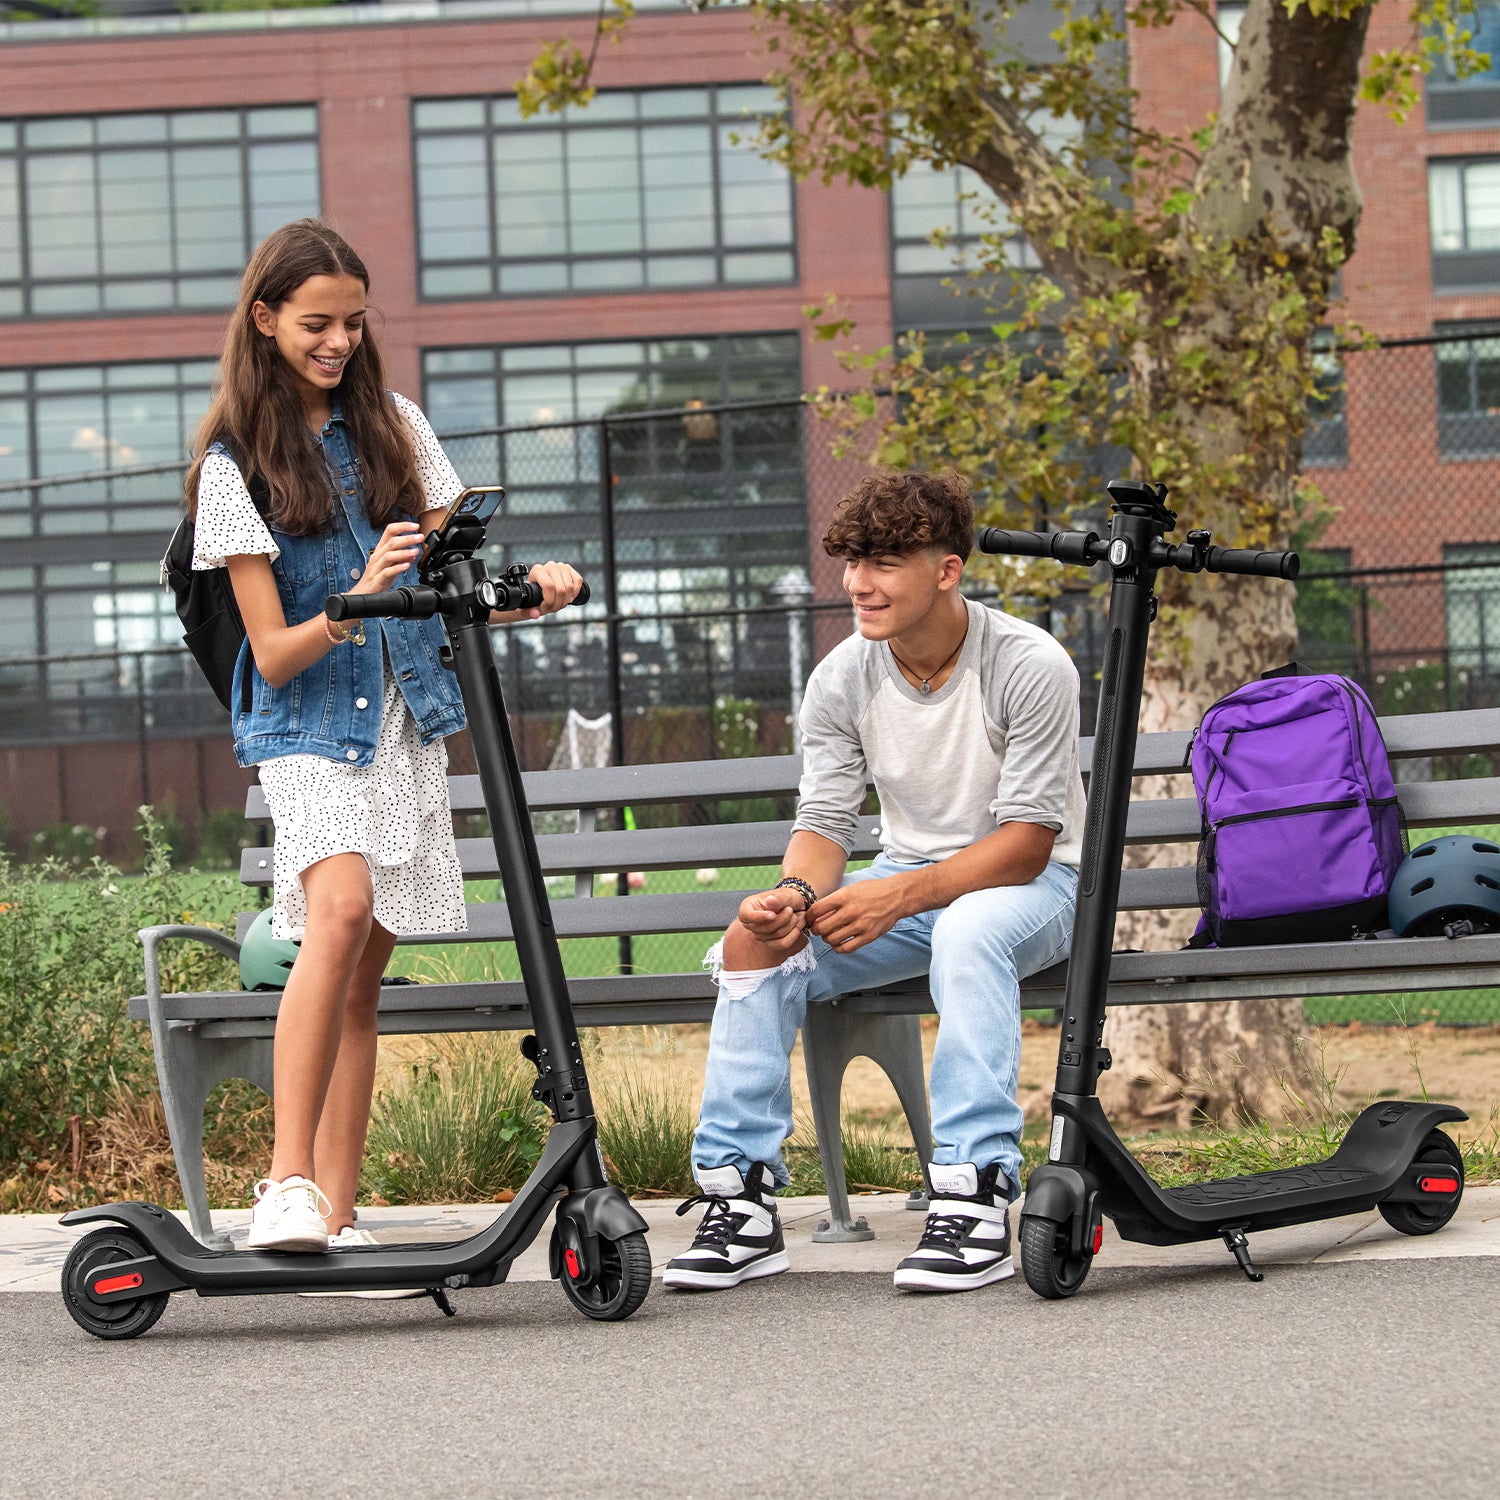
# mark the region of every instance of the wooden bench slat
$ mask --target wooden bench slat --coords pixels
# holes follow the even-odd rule
[[[1111,1003],[1141,1003],[1141,995],[1127,1002],[1114,993],[1120,986],[1146,987],[1151,999],[1170,1001],[1178,987],[1259,981],[1282,986],[1280,993],[1367,993],[1393,990],[1465,987],[1500,964],[1500,934],[1485,934],[1453,940],[1436,938],[1114,954],[1110,971]],[[381,991],[381,1016],[467,1011],[481,1023],[488,1012],[502,1023],[506,1011],[519,1021],[526,1010],[525,987],[519,980],[388,986]],[[569,991],[585,1026],[590,1008],[606,1004],[642,1004],[713,1000],[713,989],[706,972],[655,975],[633,974],[569,979]],[[164,1017],[170,1021],[270,1020],[279,1008],[280,993],[235,991],[164,996]],[[1059,964],[1022,982],[1027,998],[1061,997],[1067,966]],[[926,1001],[926,982],[914,980],[873,992],[855,992],[838,1002],[858,1009],[873,999],[902,995]],[[134,997],[129,1004],[132,1018],[146,1019],[145,997]]]
[[[790,821],[743,824],[720,823],[678,828],[543,835],[536,839],[543,869],[546,874],[611,873],[620,870],[658,870],[779,863],[793,826]],[[1500,822],[1500,777],[1400,784],[1396,787],[1403,814],[1410,828]],[[1199,814],[1194,798],[1133,801],[1127,821],[1127,841],[1136,845],[1196,842],[1200,833]],[[467,878],[497,878],[498,870],[492,844],[488,838],[458,839],[461,864]],[[242,851],[241,882],[251,886],[269,885],[273,876],[270,848],[253,848]],[[878,852],[878,818],[861,819],[853,858],[869,858]]]
[[[535,812],[792,794],[796,791],[801,769],[800,755],[650,765],[527,772],[523,778],[530,807]],[[1500,708],[1390,716],[1379,720],[1392,759],[1500,752]],[[1192,732],[1174,731],[1139,736],[1134,769],[1137,776],[1182,773]],[[455,813],[484,812],[478,775],[450,777],[450,799]],[[246,818],[264,822],[269,816],[262,789],[257,785],[247,789]],[[1093,738],[1080,739],[1080,764],[1086,776],[1092,769]]]

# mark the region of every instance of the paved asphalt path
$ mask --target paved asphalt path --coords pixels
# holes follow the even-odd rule
[[[202,1300],[178,1294],[155,1329],[135,1342],[105,1345],[78,1331],[55,1296],[0,1294],[0,1495],[91,1497],[465,1497],[469,1496],[774,1497],[786,1496],[1263,1497],[1494,1497],[1500,1493],[1500,1273],[1490,1257],[1268,1268],[1266,1282],[1252,1286],[1228,1266],[1097,1270],[1071,1302],[1046,1304],[1015,1280],[977,1293],[943,1297],[900,1295],[881,1274],[787,1275],[708,1297],[653,1291],[641,1311],[625,1325],[594,1325],[573,1312],[555,1286],[534,1282],[458,1294],[459,1318],[443,1320],[428,1301],[385,1303],[277,1298]]]

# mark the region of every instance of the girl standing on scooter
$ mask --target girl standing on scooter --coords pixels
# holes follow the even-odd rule
[[[335,591],[376,592],[413,582],[420,543],[462,486],[420,409],[387,389],[379,353],[367,323],[368,272],[348,243],[318,220],[299,220],[272,233],[250,259],[227,331],[218,392],[196,436],[185,492],[195,519],[194,568],[226,566],[248,635],[235,669],[233,725],[237,762],[256,766],[275,825],[273,935],[302,943],[279,1008],[274,1047],[275,1144],[268,1177],[256,1185],[249,1247],[307,1252],[373,1241],[354,1227],[354,1200],[373,1091],[380,983],[399,933],[464,930],[464,894],[447,793],[445,737],[464,727],[457,682],[439,661],[442,621],[368,620],[351,630],[326,618],[322,602]],[[582,581],[570,566],[551,562],[530,570],[544,597],[540,608],[491,617],[494,622],[553,614],[575,598]],[[270,491],[264,519],[246,484],[254,474]]]

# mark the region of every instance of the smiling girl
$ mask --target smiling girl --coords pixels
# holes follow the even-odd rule
[[[325,224],[302,219],[270,234],[248,265],[225,339],[219,390],[198,432],[185,489],[195,520],[195,568],[227,567],[248,636],[235,669],[233,724],[237,761],[256,766],[275,823],[273,936],[301,941],[280,1005],[274,1044],[275,1145],[268,1177],[256,1185],[250,1247],[309,1252],[373,1241],[354,1227],[354,1201],[373,1088],[379,986],[398,934],[464,930],[464,893],[448,802],[444,737],[464,727],[457,684],[438,658],[444,639],[441,621],[371,620],[352,631],[327,619],[322,603],[334,591],[374,592],[417,581],[413,565],[423,537],[462,486],[419,407],[386,389],[380,354],[367,323],[368,272],[357,254]],[[570,566],[550,562],[530,570],[544,597],[540,608],[490,617],[495,622],[554,613],[575,598],[582,581]],[[263,518],[246,485],[252,474],[266,482],[270,508]]]

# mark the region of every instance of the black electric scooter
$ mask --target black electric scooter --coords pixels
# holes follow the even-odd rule
[[[1166,486],[1111,480],[1113,514],[1107,539],[1090,532],[1042,533],[986,529],[978,543],[985,553],[1041,557],[1091,566],[1106,562],[1112,573],[1109,621],[1072,946],[1064,998],[1048,1161],[1030,1173],[1021,1218],[1020,1243],[1023,1275],[1035,1293],[1056,1300],[1079,1290],[1101,1245],[1103,1214],[1111,1218],[1123,1239],[1164,1246],[1221,1238],[1251,1281],[1260,1281],[1245,1238],[1251,1232],[1378,1209],[1388,1224],[1406,1235],[1429,1234],[1443,1227],[1457,1211],[1465,1182],[1461,1153],[1438,1124],[1468,1119],[1463,1111],[1445,1104],[1381,1101],[1362,1111],[1333,1155],[1321,1163],[1166,1189],[1155,1185],[1116,1135],[1096,1098],[1098,1077],[1112,1063],[1102,1037],[1149,627],[1156,614],[1154,579],[1163,567],[1295,579],[1299,565],[1296,553],[1217,548],[1206,531],[1189,531],[1185,545],[1163,541],[1178,519],[1165,504]]]
[[[173,1292],[190,1289],[203,1296],[397,1289],[425,1289],[450,1317],[449,1290],[503,1283],[512,1262],[529,1246],[556,1205],[549,1266],[575,1307],[593,1320],[621,1321],[639,1308],[649,1289],[651,1270],[645,1222],[620,1189],[607,1183],[588,1083],[487,626],[489,611],[533,607],[541,593],[516,566],[494,581],[474,553],[483,546],[491,491],[465,491],[430,535],[418,560],[420,585],[374,594],[330,596],[326,612],[334,620],[368,616],[443,617],[448,640],[443,660],[457,672],[535,1030],[520,1046],[539,1074],[533,1093],[554,1116],[541,1158],[516,1197],[487,1229],[456,1243],[353,1248],[320,1254],[208,1250],[163,1208],[147,1203],[116,1203],[70,1212],[63,1224],[109,1223],[77,1241],[64,1264],[61,1289],[69,1313],[84,1330],[107,1341],[137,1337],[156,1323]]]

